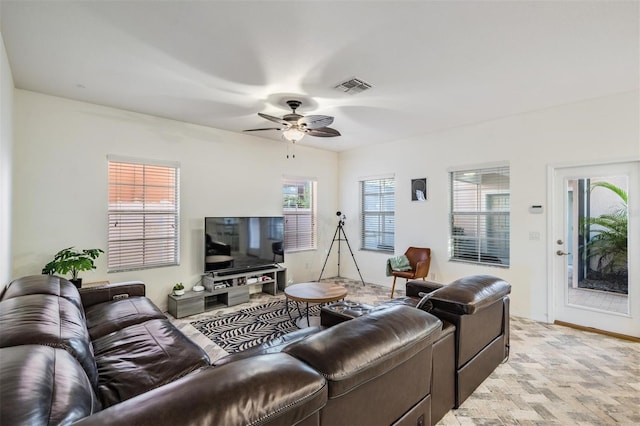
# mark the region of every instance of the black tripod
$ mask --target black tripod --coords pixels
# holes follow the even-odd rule
[[[363,286],[365,286],[365,283],[363,279],[353,253],[350,246],[349,242],[343,229],[344,221],[347,218],[338,211],[336,216],[341,216],[338,223],[335,233],[326,258],[319,277],[318,282],[321,280],[322,276],[332,249],[334,242],[338,240],[338,276],[340,276],[340,266],[341,240],[346,242],[357,270],[362,282]]]

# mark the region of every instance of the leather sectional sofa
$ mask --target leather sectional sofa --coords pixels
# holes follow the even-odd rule
[[[302,330],[262,346],[233,355],[212,365],[204,352],[188,339],[145,297],[143,283],[123,283],[79,290],[65,279],[44,275],[20,278],[7,285],[0,298],[0,424],[39,424],[234,425],[353,425],[364,424],[427,425],[442,417],[441,411],[459,405],[477,381],[485,378],[508,353],[508,296],[508,285],[501,280],[479,279],[474,291],[469,284],[448,295],[443,289],[423,288],[412,297],[397,299],[358,318],[326,328]],[[485,346],[489,333],[480,339],[472,334],[475,320],[466,321],[466,316],[497,323],[477,327],[503,330]],[[502,304],[502,318],[493,309],[498,301]],[[438,296],[456,297],[456,302]],[[429,306],[433,314],[422,311]]]

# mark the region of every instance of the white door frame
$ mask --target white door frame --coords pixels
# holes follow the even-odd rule
[[[624,159],[597,163],[593,162],[585,163],[555,164],[547,166],[547,205],[550,206],[547,218],[547,236],[548,294],[548,322],[552,323],[557,319],[558,313],[556,306],[556,301],[559,296],[558,292],[559,260],[556,251],[560,248],[556,242],[559,238],[566,239],[566,233],[564,229],[556,229],[559,221],[558,215],[565,215],[565,204],[558,205],[558,181],[555,174],[563,169],[574,168],[623,165],[621,164],[635,163],[635,177],[629,177],[629,201],[628,205],[629,223],[629,255],[629,315],[609,314],[602,312],[589,312],[593,319],[589,324],[576,324],[583,326],[594,328],[609,332],[623,334],[635,337],[640,337],[640,285],[637,281],[640,276],[638,263],[630,260],[640,257],[640,238],[632,238],[633,235],[640,235],[639,229],[640,225],[640,179],[638,179],[638,170],[640,162],[638,159]],[[617,317],[627,317],[623,319],[624,329],[618,330],[609,328],[610,321],[614,321]],[[564,285],[568,285],[565,279]],[[566,272],[566,266],[563,267]]]

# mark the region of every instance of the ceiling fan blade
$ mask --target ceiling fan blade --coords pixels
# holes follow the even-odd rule
[[[334,118],[330,116],[320,115],[310,115],[301,118],[298,122],[299,125],[303,125],[310,129],[316,129],[325,127],[333,123]]]
[[[266,119],[274,122],[280,124],[287,126],[287,127],[290,126],[290,123],[286,121],[281,118],[262,113],[258,113],[259,116]]]
[[[306,132],[308,135],[318,137],[330,137],[341,136],[340,132],[332,128],[324,127],[316,129],[307,129]]]
[[[280,128],[259,128],[255,129],[251,129],[243,130],[243,132],[259,131],[270,130],[283,130]]]

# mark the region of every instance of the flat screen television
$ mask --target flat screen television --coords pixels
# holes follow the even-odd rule
[[[284,262],[284,218],[280,216],[254,216],[250,217],[205,217],[204,224],[204,273],[212,272],[221,275],[227,273],[231,274],[251,270],[255,270],[272,266],[276,263]]]

